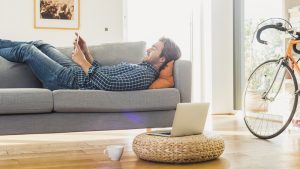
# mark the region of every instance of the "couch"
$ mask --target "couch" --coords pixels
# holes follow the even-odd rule
[[[52,91],[43,88],[39,80],[35,78],[28,66],[24,64],[9,62],[0,56],[0,135],[13,134],[55,133],[60,132],[70,132],[89,131],[142,128],[167,127],[171,126],[177,102],[191,102],[191,61],[179,60],[175,62],[173,71],[175,84],[174,88],[153,89],[134,91],[124,91],[120,92],[95,90],[58,90]],[[134,63],[140,63],[145,55],[145,42],[124,42],[122,43],[111,43],[93,46],[90,47],[90,51],[97,61],[105,65],[111,65],[123,62]],[[72,46],[58,49],[69,57],[72,51]]]

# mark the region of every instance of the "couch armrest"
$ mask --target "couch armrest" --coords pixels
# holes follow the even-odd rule
[[[180,101],[183,102],[191,102],[191,86],[192,66],[191,61],[183,60],[177,60],[175,63],[173,72],[174,74],[175,88],[177,88],[179,90],[180,94]]]

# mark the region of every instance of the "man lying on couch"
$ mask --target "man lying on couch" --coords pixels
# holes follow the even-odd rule
[[[42,83],[44,87],[51,90],[62,89],[90,89],[99,90],[122,91],[147,89],[152,82],[158,77],[159,73],[166,65],[170,61],[179,59],[181,55],[180,49],[173,41],[168,38],[161,38],[147,50],[147,54],[142,63],[138,64],[121,63],[121,64],[110,66],[103,66],[95,61],[91,55],[85,41],[80,36],[74,40],[74,50],[71,59],[63,54],[53,46],[42,41],[20,42],[0,39],[0,55],[6,59],[13,62],[19,62],[27,64],[35,75]]]

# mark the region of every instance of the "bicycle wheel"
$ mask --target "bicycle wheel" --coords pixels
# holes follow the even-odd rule
[[[281,59],[279,60],[270,60],[265,62],[260,65],[253,71],[248,80],[244,94],[243,106],[244,118],[247,127],[251,133],[259,138],[264,139],[269,139],[275,137],[284,131],[287,127],[291,121],[295,113],[298,101],[298,94],[295,93],[298,89],[297,82],[293,70]]]

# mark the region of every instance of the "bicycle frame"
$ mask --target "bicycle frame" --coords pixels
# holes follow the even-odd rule
[[[298,44],[300,44],[300,40],[291,39],[289,42],[288,46],[286,51],[285,58],[286,59],[291,61],[290,66],[292,70],[296,69],[297,72],[300,76],[300,68],[296,60],[295,59],[294,55],[292,53],[292,49],[293,45]],[[262,96],[262,99],[266,99],[271,100],[271,98],[267,98],[267,96],[269,93],[274,83],[279,71],[283,61],[283,59],[280,59],[280,61],[276,70],[276,72],[272,79],[273,79],[271,84],[267,90]],[[283,84],[284,77],[283,76],[280,86]],[[280,90],[278,90],[274,97],[274,99],[277,95],[279,91]]]
[[[282,59],[280,59],[280,61],[276,70],[276,72],[272,79],[273,79],[271,84],[267,90],[262,96],[262,99],[266,99],[272,101],[269,97],[268,99],[267,96],[269,93],[271,89],[272,88],[277,76],[278,76],[278,74],[282,65],[282,63],[285,61]],[[282,77],[282,82],[281,80],[280,89],[283,82],[284,78],[285,77]],[[279,91],[279,89],[274,97],[274,99],[277,95]]]
[[[288,46],[286,52],[285,57],[289,60],[291,61],[290,66],[292,69],[293,70],[295,69],[300,76],[300,68],[296,60],[295,59],[294,54],[293,56],[292,51],[293,45],[300,44],[300,40],[290,39],[292,40],[289,40]]]

